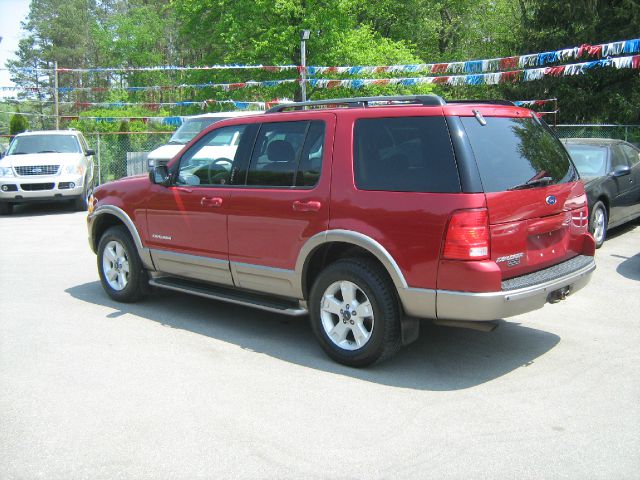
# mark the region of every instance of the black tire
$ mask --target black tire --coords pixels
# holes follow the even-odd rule
[[[78,211],[86,211],[88,207],[88,203],[89,197],[92,193],[93,189],[93,181],[88,185],[86,179],[84,183],[85,186],[82,193],[80,197],[77,197],[74,201],[74,208]]]
[[[0,202],[0,215],[11,215],[13,212],[13,204],[6,202]]]
[[[142,264],[133,241],[127,229],[122,226],[116,226],[108,229],[102,236],[98,246],[97,263],[100,279],[103,287],[109,296],[117,301],[128,303],[137,301],[145,297],[149,293],[150,289],[148,282],[148,275]],[[126,285],[120,289],[115,288],[109,283],[114,281],[108,279],[105,270],[105,262],[103,261],[107,247],[113,245],[111,242],[116,242],[122,247],[129,269],[128,275],[126,275]],[[113,266],[115,264],[107,259],[105,260]]]
[[[606,208],[602,201],[597,201],[593,206],[589,222],[589,232],[593,234],[596,241],[596,248],[600,248],[603,244],[606,238],[608,222],[608,217]],[[602,222],[598,229],[598,221]]]
[[[385,270],[376,262],[366,259],[355,258],[336,261],[325,268],[318,276],[311,290],[309,301],[311,325],[315,335],[321,346],[330,357],[340,363],[354,367],[363,367],[386,359],[394,355],[401,347],[401,330],[400,323],[401,311],[394,287]],[[366,295],[372,307],[373,315],[369,339],[362,347],[351,349],[342,348],[330,338],[323,323],[322,310],[323,297],[336,282],[346,281],[356,285],[360,294]],[[342,322],[349,328],[347,321],[354,325],[350,317],[325,314],[325,318],[335,323],[335,327]],[[351,346],[356,344],[352,331],[351,336],[354,340]]]

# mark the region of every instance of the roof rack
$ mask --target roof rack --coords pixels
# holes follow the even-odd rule
[[[370,103],[383,103],[398,102],[416,104],[427,106],[441,106],[447,104],[440,96],[434,95],[416,95],[412,96],[408,95],[406,96],[386,96],[364,97],[329,99],[315,101],[297,102],[282,104],[273,107],[267,110],[266,113],[272,113],[283,112],[290,109],[297,110],[302,110],[308,107],[316,107],[342,105],[349,107],[368,107]]]
[[[504,100],[482,100],[464,99],[462,100],[452,100],[447,103],[452,104],[491,104],[495,105],[516,106],[512,101]]]

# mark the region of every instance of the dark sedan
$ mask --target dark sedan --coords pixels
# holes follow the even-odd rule
[[[597,247],[602,246],[608,229],[640,217],[640,149],[624,141],[613,139],[599,139],[570,138],[562,140],[585,183],[589,207],[589,228],[595,238]]]

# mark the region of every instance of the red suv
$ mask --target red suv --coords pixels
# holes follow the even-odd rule
[[[129,177],[96,188],[88,217],[90,245],[96,253],[101,285],[112,298],[129,303],[147,294],[150,285],[291,315],[310,315],[312,328],[323,349],[338,362],[360,367],[388,357],[418,336],[419,318],[453,322],[487,321],[524,313],[564,298],[587,284],[594,269],[595,240],[588,232],[588,210],[583,185],[564,147],[535,113],[504,101],[448,102],[434,95],[340,99],[275,106],[264,115],[220,121],[199,134],[166,166],[157,166],[147,176]],[[214,158],[212,146],[226,144],[232,136],[239,136],[236,151],[224,158]]]

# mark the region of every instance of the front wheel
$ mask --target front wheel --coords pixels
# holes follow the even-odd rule
[[[108,228],[101,238],[98,247],[97,262],[100,279],[103,287],[110,297],[117,301],[124,302],[134,302],[146,296],[149,288],[148,283],[148,276],[143,267],[132,239],[127,230],[122,226]]]
[[[310,298],[310,314],[313,331],[321,346],[329,356],[338,362],[352,367],[363,367],[390,357],[401,348],[400,311],[393,284],[382,267],[373,261],[366,259],[349,259],[336,261],[320,273],[312,288]]]
[[[92,179],[91,184],[87,184],[87,182],[85,179],[85,187],[80,197],[77,197],[74,201],[74,208],[78,211],[86,211],[88,207],[88,202],[91,195],[93,191],[93,181]]]
[[[604,205],[601,201],[597,201],[593,207],[589,225],[589,231],[593,234],[596,244],[596,248],[600,248],[603,244],[605,240],[607,231],[608,218],[606,209]]]

